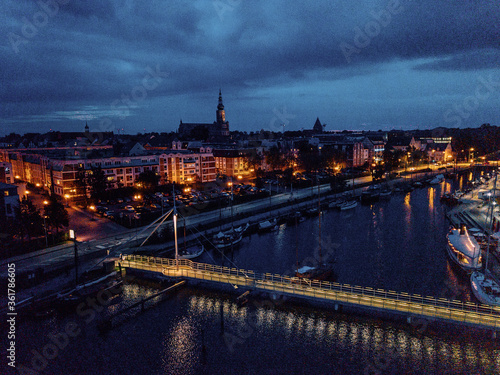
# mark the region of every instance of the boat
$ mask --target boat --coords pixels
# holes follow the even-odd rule
[[[111,276],[116,276],[116,272],[112,273],[94,281],[82,284],[79,285],[69,291],[58,294],[58,307],[65,308],[73,307],[87,298],[98,294],[99,293],[110,296],[121,292],[122,280],[108,280]]]
[[[310,266],[304,265],[301,267],[299,267],[298,255],[298,230],[296,230],[296,256],[297,266],[296,270],[295,275],[299,280],[305,279],[310,280],[324,280],[329,279],[336,276],[333,270],[333,264],[335,260],[328,262],[324,262],[322,254],[321,225],[321,219],[322,217],[320,209],[314,209],[318,217],[318,247],[319,245],[318,252],[319,257],[317,261],[318,264],[315,266]],[[319,184],[318,186],[318,206],[321,207],[321,198],[319,192]],[[309,210],[312,211],[313,209]]]
[[[240,243],[242,239],[244,233],[249,226],[248,222],[245,226],[241,226],[237,228],[232,228],[224,232],[220,232],[214,236],[212,241],[214,245],[218,249],[226,249],[236,245]]]
[[[334,273],[331,265],[323,264],[315,267],[307,266],[303,266],[297,269],[295,276],[301,279],[328,280]]]
[[[301,222],[305,221],[305,219],[302,215],[300,211],[298,211],[294,213],[287,216],[286,221],[287,224],[289,225],[293,225],[297,222]]]
[[[442,174],[437,174],[433,179],[428,182],[432,185],[439,184],[444,180],[444,175]]]
[[[470,278],[472,291],[475,296],[481,303],[493,306],[500,306],[500,286],[496,279],[493,278],[488,268],[490,248],[492,245],[498,248],[497,236],[494,235],[488,236],[487,247],[486,263],[484,268],[484,272],[477,270],[472,273]],[[488,210],[490,221],[490,228],[492,228],[494,211],[495,205],[490,204]],[[492,196],[495,196],[497,178],[495,177],[493,192]],[[476,229],[476,235],[480,235],[480,231]],[[490,202],[491,204],[491,195],[490,197]]]
[[[328,207],[329,208],[336,208],[345,201],[342,199],[337,199],[339,200],[334,200],[329,202]]]
[[[469,234],[465,226],[463,226],[459,229],[452,229],[447,235],[447,250],[448,254],[454,263],[468,273],[478,270],[482,267],[482,259],[480,246],[474,238],[474,237]]]
[[[311,208],[307,210],[306,211],[306,215],[310,216],[314,216],[318,215],[319,210],[317,209],[319,208],[313,207],[315,208]]]
[[[371,203],[379,200],[380,196],[380,186],[377,184],[368,187],[368,189],[362,192],[361,197],[361,202],[364,203]]]
[[[352,209],[356,207],[358,204],[358,202],[354,200],[350,200],[352,201],[347,201],[339,205],[338,207],[341,211],[346,210]]]
[[[259,232],[266,232],[271,231],[276,229],[276,220],[274,219],[272,220],[266,220],[258,224],[258,228]]]
[[[392,191],[388,189],[385,189],[380,192],[380,198],[382,199],[390,197],[392,195]]]
[[[199,246],[195,246],[188,248],[179,254],[178,257],[180,259],[193,259],[200,256],[203,252],[204,251],[204,247],[205,246],[201,245]]]
[[[471,275],[470,282],[471,280],[471,288],[474,295],[481,303],[494,306],[500,306],[500,286],[493,278],[486,276],[484,272],[478,271],[474,271]]]

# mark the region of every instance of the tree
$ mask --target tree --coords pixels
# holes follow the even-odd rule
[[[301,167],[308,173],[314,170],[317,170],[321,168],[321,157],[318,148],[309,144],[304,144],[299,147],[299,153],[298,157]]]
[[[31,237],[39,235],[43,232],[43,219],[39,211],[36,207],[30,200],[25,197],[24,196],[20,203],[20,210],[19,214],[20,219],[19,221],[21,225],[20,230],[21,236],[24,237],[25,232],[28,236],[28,240],[31,241]]]
[[[154,171],[146,170],[148,171],[141,172],[137,178],[137,182],[141,183],[145,190],[152,190],[158,186],[159,178],[160,178]]]
[[[245,162],[248,167],[248,169],[254,169],[255,173],[260,168],[264,159],[264,157],[255,151],[246,156],[245,158]]]
[[[108,183],[105,175],[103,171],[100,166],[96,167],[97,168],[92,168],[89,174],[87,174],[87,181],[89,188],[90,186],[90,191],[91,199],[95,202],[104,198],[106,191],[108,187]]]
[[[59,228],[64,227],[68,227],[69,223],[69,216],[67,211],[62,203],[58,199],[56,195],[52,194],[49,198],[49,203],[45,207],[45,215],[47,218],[47,222],[51,227],[56,229],[56,233],[59,233]]]
[[[85,202],[85,206],[87,206],[88,200],[87,191],[90,191],[90,197],[92,201],[96,202],[103,199],[105,196],[106,191],[108,187],[108,183],[104,172],[100,166],[96,167],[93,167],[89,172],[81,168],[77,172],[75,184],[78,191],[78,195],[84,196]]]
[[[373,181],[377,181],[382,179],[384,175],[385,171],[385,163],[381,162],[379,162],[372,166],[372,177]]]
[[[269,150],[264,153],[266,162],[271,168],[273,170],[281,169],[282,168],[284,164],[282,155],[280,151],[277,146],[272,146]]]

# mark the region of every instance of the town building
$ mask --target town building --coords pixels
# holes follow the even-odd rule
[[[229,137],[229,122],[226,120],[224,107],[221,92],[219,89],[219,96],[216,114],[216,120],[212,123],[184,123],[181,119],[178,130],[179,136],[185,138],[194,138],[206,140],[211,139],[219,139]]]
[[[0,182],[0,219],[5,220],[14,219],[20,203],[16,185]]]
[[[6,183],[9,184],[14,183],[14,175],[12,169],[12,164],[8,162],[0,162],[0,182]]]

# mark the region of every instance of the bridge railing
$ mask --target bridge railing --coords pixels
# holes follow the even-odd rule
[[[352,294],[369,297],[375,297],[423,305],[430,307],[438,307],[470,312],[494,315],[500,317],[500,308],[496,307],[476,304],[472,303],[420,295],[394,291],[333,282],[308,279],[269,273],[255,273],[254,271],[227,267],[203,263],[199,263],[184,259],[180,260],[176,263],[175,259],[150,257],[134,255],[128,255],[123,257],[125,261],[140,263],[147,268],[154,267],[159,268],[161,273],[161,268],[173,269],[177,267],[194,271],[213,274],[226,277],[227,281],[236,284],[240,283],[248,286],[250,282],[263,284],[275,285],[281,287],[288,286],[293,286],[293,288],[313,288],[319,291],[333,291]]]

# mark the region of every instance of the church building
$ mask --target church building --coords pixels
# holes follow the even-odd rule
[[[180,121],[178,132],[180,137],[195,138],[204,140],[211,139],[220,139],[229,136],[229,124],[225,117],[225,112],[221,92],[219,89],[219,96],[216,114],[216,120],[212,123],[185,123]]]

